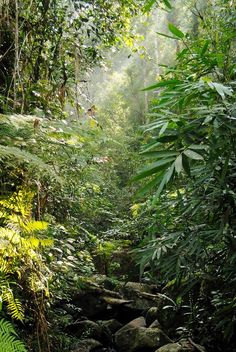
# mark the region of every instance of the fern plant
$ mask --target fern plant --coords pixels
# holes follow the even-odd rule
[[[52,245],[52,240],[45,238],[40,238],[37,234],[46,230],[48,225],[45,221],[35,221],[31,219],[33,193],[25,190],[20,190],[7,199],[0,201],[0,216],[3,221],[4,227],[0,227],[0,298],[2,302],[6,303],[6,307],[8,312],[12,318],[22,321],[24,317],[24,310],[20,301],[16,296],[16,286],[19,294],[23,282],[24,288],[36,292],[41,289],[48,296],[48,289],[47,284],[49,272],[42,260],[40,252],[40,248]]]
[[[0,323],[0,351],[3,352],[27,352],[27,350],[23,342],[19,340],[17,335],[11,323],[1,318]]]

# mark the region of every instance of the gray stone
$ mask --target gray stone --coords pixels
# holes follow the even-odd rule
[[[182,339],[176,343],[170,343],[166,345],[163,346],[155,351],[156,352],[194,352],[192,351],[206,352],[204,347],[199,345],[195,343],[190,339]]]
[[[120,288],[120,292],[124,297],[126,299],[134,301],[128,305],[133,309],[142,310],[147,310],[154,306],[158,306],[160,302],[161,298],[157,295],[153,294],[154,286],[149,285],[136,282],[127,282],[124,286]]]
[[[170,343],[168,344],[163,346],[156,350],[155,352],[182,352],[182,346],[178,343]]]
[[[142,316],[132,321],[126,325],[116,332],[115,337],[115,343],[117,348],[119,352],[133,352],[137,350],[147,349],[151,349],[155,350],[157,348],[170,341],[166,335],[164,334],[162,330],[156,327],[154,328],[146,328],[145,320]]]
[[[100,339],[102,331],[102,328],[96,323],[92,321],[88,320],[84,320],[82,321],[78,321],[74,323],[67,326],[67,332],[76,336],[79,338],[91,338]]]
[[[159,312],[159,308],[157,307],[152,307],[147,311],[146,318],[147,326],[150,326],[154,321],[158,319]]]
[[[109,319],[111,320],[102,321],[98,321],[99,325],[102,326],[103,329],[104,327],[109,330],[111,334],[113,334],[118,331],[118,330],[122,328],[122,324],[118,321],[115,319]]]
[[[85,340],[81,340],[71,352],[90,352],[94,350],[96,348],[102,347],[102,344],[100,342],[93,339],[83,339]]]

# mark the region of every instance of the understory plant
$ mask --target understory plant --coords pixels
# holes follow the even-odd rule
[[[186,320],[190,333],[206,345],[209,351],[215,351],[216,344],[219,351],[235,351],[233,340],[235,333],[235,301],[236,279],[235,270],[236,258],[235,251],[236,247],[235,230],[236,192],[235,183],[236,155],[235,142],[236,138],[235,63],[235,2],[219,1],[209,2],[201,8],[196,5],[198,22],[197,35],[186,34],[171,23],[169,24],[170,38],[179,42],[175,65],[165,68],[165,73],[159,81],[144,90],[153,90],[155,94],[148,117],[149,122],[145,129],[147,143],[143,146],[141,154],[146,164],[133,179],[143,181],[138,196],[142,198],[149,192],[150,196],[146,198],[145,206],[153,214],[148,236],[137,251],[142,271],[151,266],[153,278],[162,283],[164,290],[172,293],[178,304],[188,306]]]
[[[1,318],[0,323],[0,348],[1,352],[27,352],[27,350],[24,344],[19,340],[14,328],[13,325],[9,322]]]

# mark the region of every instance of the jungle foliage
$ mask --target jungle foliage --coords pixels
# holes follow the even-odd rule
[[[203,341],[210,351],[213,343],[228,351],[233,351],[235,331],[235,259],[235,199],[235,141],[236,135],[235,116],[235,22],[235,3],[226,1],[209,2],[200,8],[196,7],[194,13],[198,21],[197,33],[184,33],[173,24],[169,24],[169,34],[157,33],[179,42],[175,65],[166,68],[159,81],[144,90],[154,90],[155,96],[151,104],[148,123],[145,127],[145,134],[148,141],[143,147],[141,152],[145,165],[133,179],[138,180],[146,180],[138,193],[140,197],[151,191],[151,195],[142,207],[144,214],[147,207],[153,214],[153,221],[149,231],[149,236],[145,238],[141,249],[137,250],[142,270],[151,263],[152,271],[158,281],[164,283],[165,291],[174,294],[177,304],[189,307],[189,325],[194,335],[200,337],[210,331],[212,335]]]
[[[61,351],[70,347],[72,342],[62,330],[70,322],[67,316],[59,316],[55,308],[58,301],[66,301],[83,286],[86,279],[96,273],[94,256],[99,255],[104,258],[106,274],[113,278],[117,263],[111,263],[112,252],[117,249],[136,246],[135,255],[141,268],[140,277],[163,286],[163,292],[175,300],[175,306],[166,308],[185,310],[186,321],[183,329],[211,351],[233,352],[235,331],[235,208],[236,129],[235,80],[235,25],[236,21],[235,1],[222,0],[180,4],[173,1],[133,0],[123,1],[1,0],[0,8],[0,199],[0,349],[4,351],[25,351],[25,345],[18,340],[15,329],[25,342],[29,351]],[[106,82],[95,85],[94,90],[100,90],[100,106],[93,105],[87,93],[94,66],[104,65],[103,59],[110,47],[116,50],[128,44],[132,56],[135,52],[140,58],[126,69],[126,73],[119,84],[112,75],[108,87]],[[170,21],[165,32],[155,33],[169,44],[152,45],[153,58],[149,57],[145,46],[133,47],[136,39],[148,34],[149,13],[156,7]],[[144,35],[138,36],[132,22],[135,16],[142,13],[145,17],[146,29]],[[184,15],[177,14],[174,6],[192,12],[192,23],[181,26]],[[157,69],[154,61],[155,51],[161,56],[174,50],[174,54]],[[154,77],[158,72],[158,81],[140,92],[152,73]],[[143,139],[139,127],[145,120]],[[148,94],[152,95],[147,116]]]

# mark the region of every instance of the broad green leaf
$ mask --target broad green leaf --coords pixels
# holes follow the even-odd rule
[[[210,41],[206,40],[201,52],[201,56],[205,56],[204,55],[206,52],[209,46],[209,42]]]
[[[174,140],[178,139],[178,135],[176,134],[172,134],[170,135],[163,135],[158,138],[158,141],[161,143],[166,143],[176,141]]]
[[[160,142],[159,141],[155,142],[157,141],[153,142],[152,142],[148,144],[147,145],[144,151],[142,152],[147,152],[153,149],[154,148],[158,147],[159,145],[160,147]]]
[[[193,144],[189,146],[190,149],[199,150],[205,150],[209,149],[209,146],[207,145],[202,145],[204,144],[195,145]]]
[[[164,3],[166,7],[169,7],[167,8],[172,9],[172,7],[169,1],[167,0],[163,0]]]
[[[199,154],[189,149],[188,149],[184,151],[184,154],[189,158],[195,160],[204,160],[204,158]]]
[[[172,162],[173,162],[174,158],[166,158],[168,159],[163,159],[151,164],[144,168],[134,177],[133,177],[132,181],[136,181],[142,179],[155,173],[156,173],[164,168],[165,168],[166,165]]]
[[[174,172],[175,166],[174,162],[170,167],[168,171],[167,170],[166,179],[166,184],[169,182]]]
[[[176,159],[174,165],[175,163],[175,169],[178,174],[182,171],[183,167],[182,160],[182,154],[180,154]]]
[[[156,34],[157,34],[164,37],[176,40],[178,38],[165,34],[166,33],[156,32]]]
[[[136,194],[136,197],[141,197],[148,193],[151,189],[161,182],[161,180],[163,176],[163,174],[160,175],[156,177],[152,180],[146,184],[141,189],[140,188]]]
[[[170,86],[175,86],[180,84],[184,82],[181,81],[176,79],[171,79],[173,80],[167,80],[159,82],[151,86],[145,88],[141,91],[146,91],[155,89],[156,88],[160,88]]]
[[[166,172],[159,176],[161,177],[162,179],[160,183],[157,191],[154,196],[152,204],[153,203],[154,205],[156,201],[157,201],[165,186],[170,180],[174,172],[175,164],[176,163],[173,163]]]
[[[186,155],[182,154],[182,162],[183,168],[187,175],[190,176],[191,176],[191,173],[189,161],[188,157]]]
[[[150,10],[152,7],[156,2],[156,0],[148,0],[144,6],[143,11],[145,13],[149,11],[150,11]]]
[[[159,186],[157,191],[154,196],[152,203],[155,204],[163,190],[165,186],[167,179],[167,173],[165,173]]]
[[[166,157],[177,156],[178,153],[173,151],[144,151],[140,153],[142,155],[149,158],[158,158],[156,159]]]
[[[181,31],[171,23],[170,24],[169,22],[168,27],[171,33],[175,35],[178,38],[183,39],[185,36],[183,32]]]
[[[226,95],[231,96],[233,95],[233,91],[231,87],[225,86],[222,84],[214,82],[208,81],[207,82],[208,86],[213,89],[215,89],[222,98],[222,99],[226,99],[225,98]]]
[[[164,124],[163,125],[159,133],[159,136],[161,136],[166,130],[169,124],[169,122],[167,122]]]

